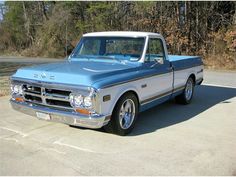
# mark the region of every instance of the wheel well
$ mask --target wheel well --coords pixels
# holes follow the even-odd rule
[[[116,102],[114,107],[113,108],[113,112],[114,110],[114,109],[116,106],[119,100],[126,94],[131,94],[135,95],[136,99],[137,97],[138,103],[138,108],[140,105],[140,103],[138,95],[135,91],[131,90],[124,92],[119,98]]]
[[[135,91],[131,90],[129,91],[127,91],[121,95],[119,99],[124,95],[127,94],[131,94],[135,95],[136,99],[137,97],[138,103],[139,105],[139,99],[138,95]]]
[[[196,82],[196,78],[194,74],[192,74],[188,77],[191,77],[193,79],[194,83],[195,86]]]

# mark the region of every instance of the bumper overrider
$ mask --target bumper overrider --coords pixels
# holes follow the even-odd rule
[[[95,129],[100,128],[107,124],[110,119],[110,116],[98,115],[84,115],[77,112],[59,110],[44,106],[36,105],[24,102],[19,102],[12,99],[10,101],[12,108],[23,113],[33,116],[37,117],[37,118],[43,120],[55,122],[58,122],[70,125],[82,127],[91,128]],[[38,117],[36,113],[39,113],[47,115],[48,117],[47,119],[41,118]]]

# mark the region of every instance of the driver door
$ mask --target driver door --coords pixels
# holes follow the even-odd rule
[[[146,82],[147,84],[146,92],[145,93],[145,97],[143,101],[143,105],[144,104],[163,98],[163,101],[168,100],[170,96],[172,91],[173,77],[173,72],[170,63],[166,58],[165,54],[162,40],[159,38],[149,38],[148,48],[146,53],[145,60],[144,64],[149,73],[152,77],[147,78]]]

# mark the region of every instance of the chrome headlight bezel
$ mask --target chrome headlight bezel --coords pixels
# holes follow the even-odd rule
[[[70,93],[69,98],[71,106],[73,107],[76,112],[76,109],[84,109],[88,110],[91,114],[99,114],[101,113],[100,104],[98,104],[99,97],[98,94],[98,90],[92,87],[87,87],[87,90],[74,90]],[[83,97],[83,103],[79,105],[75,104],[74,97],[80,95]]]
[[[74,95],[73,98],[73,103],[75,107],[79,107],[83,105],[83,101],[84,97],[83,96],[79,94],[80,95]]]
[[[17,95],[22,95],[23,93],[23,89],[22,85],[18,84],[11,84],[11,93]]]
[[[83,95],[79,94],[71,93],[69,96],[70,103],[72,107],[76,108],[84,106],[83,105],[83,98],[84,100]]]
[[[91,96],[88,96],[84,97],[84,107],[87,108],[91,109],[92,105],[93,105],[92,101],[92,97]]]
[[[90,96],[84,96],[80,94],[71,93],[69,97],[70,103],[73,108],[84,108],[89,110],[93,108],[93,104],[92,97]]]

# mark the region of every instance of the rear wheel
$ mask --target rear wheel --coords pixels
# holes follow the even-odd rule
[[[110,121],[106,126],[105,124],[104,129],[108,132],[116,134],[123,136],[131,132],[134,127],[135,122],[138,114],[138,101],[135,95],[130,93],[123,95],[118,101],[113,111],[112,116]]]
[[[189,104],[191,101],[193,96],[194,90],[194,82],[192,77],[189,77],[186,83],[185,88],[182,94],[178,96],[175,97],[177,103],[184,104]]]

